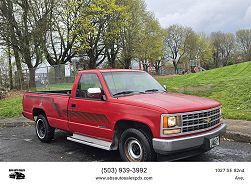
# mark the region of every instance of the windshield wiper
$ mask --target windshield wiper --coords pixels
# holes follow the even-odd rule
[[[132,94],[130,93],[135,93],[135,91],[125,91],[121,92],[118,93],[112,95],[114,96],[123,95]]]
[[[158,92],[160,90],[156,89],[148,89],[150,90],[146,90],[145,93],[150,92]]]

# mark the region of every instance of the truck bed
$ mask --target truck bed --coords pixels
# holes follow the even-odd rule
[[[25,93],[23,99],[23,115],[29,119],[33,120],[33,117],[36,116],[36,109],[38,109],[43,110],[49,122],[52,127],[57,128],[68,131],[68,103],[70,96],[71,90],[63,90],[59,91],[47,91],[29,92]]]

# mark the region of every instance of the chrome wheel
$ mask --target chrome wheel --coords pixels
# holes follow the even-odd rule
[[[143,151],[142,147],[140,143],[137,139],[133,138],[129,138],[125,143],[125,148],[126,154],[128,158],[129,159],[131,160],[129,161],[141,161],[143,156]]]
[[[36,125],[36,129],[38,137],[41,139],[45,138],[46,134],[46,128],[42,120],[40,118],[38,121],[37,119]]]

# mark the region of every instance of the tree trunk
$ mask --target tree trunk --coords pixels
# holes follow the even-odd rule
[[[17,89],[22,89],[23,81],[24,83],[24,78],[22,72],[21,60],[19,52],[19,47],[18,49],[19,43],[19,42],[16,37],[16,33],[14,28],[15,27],[10,24],[9,26],[10,38],[9,38],[11,43],[11,47],[13,50],[15,59],[15,63],[17,68],[17,73],[18,79],[17,77],[18,82],[16,84]],[[11,15],[8,19],[10,23],[13,23],[15,19],[14,19]],[[12,10],[11,11],[12,13]]]
[[[19,89],[23,89],[24,78],[23,76],[21,62],[18,50],[17,51],[16,47],[13,47],[14,54],[16,67],[17,67],[17,77],[16,79],[17,83],[15,83],[16,88]]]
[[[160,75],[160,68],[161,67],[157,66],[155,68],[156,75]]]
[[[59,64],[55,66],[54,65],[55,77],[55,81],[56,85],[58,83],[63,83],[65,80],[65,69],[64,64]]]
[[[12,91],[13,87],[13,76],[12,67],[11,54],[11,50],[9,45],[8,47],[8,53],[9,67],[9,76],[10,88]]]
[[[160,75],[161,63],[161,61],[157,61],[153,64],[155,69],[156,75]]]
[[[114,68],[112,69],[116,68],[116,64],[117,52],[116,53],[114,48],[111,53],[110,64],[111,64],[111,68]],[[107,56],[109,57],[109,55]],[[108,58],[108,59],[109,59],[110,58]]]
[[[36,90],[35,75],[35,73],[36,69],[34,68],[29,68],[29,78],[30,76],[29,81],[29,89],[34,90]]]
[[[175,74],[178,74],[178,66],[176,62],[174,61],[173,63],[175,71]]]
[[[96,65],[96,60],[92,55],[91,57],[89,56],[90,59],[88,65],[88,69],[96,69],[97,68]]]
[[[129,58],[125,59],[124,66],[125,69],[130,69],[131,65],[131,60],[132,59]]]
[[[115,69],[116,67],[116,57],[114,56],[112,56],[110,64],[111,64],[111,68]]]
[[[143,64],[143,71],[148,72],[148,70],[149,66],[145,63],[141,63]]]

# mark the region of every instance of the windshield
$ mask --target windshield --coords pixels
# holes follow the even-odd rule
[[[104,78],[109,89],[111,95],[115,97],[121,95],[135,94],[139,93],[158,92],[165,92],[165,90],[153,77],[148,74],[144,72],[106,72],[108,73],[103,73]]]

